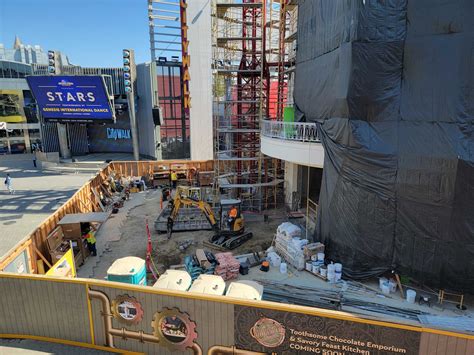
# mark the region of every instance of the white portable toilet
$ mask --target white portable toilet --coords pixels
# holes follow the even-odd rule
[[[232,282],[227,289],[226,296],[245,299],[258,300],[262,300],[263,290],[263,286],[255,281],[243,280],[242,281]]]
[[[192,280],[190,275],[186,271],[182,270],[174,270],[170,269],[165,271],[165,273],[160,276],[153,286],[155,288],[171,290],[187,291],[192,284]]]
[[[224,295],[225,287],[225,282],[221,276],[215,275],[210,275],[202,274],[194,281],[189,290],[189,292],[201,293],[205,294],[216,295]]]

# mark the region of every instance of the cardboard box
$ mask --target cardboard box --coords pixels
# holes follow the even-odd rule
[[[320,243],[321,242],[318,242],[314,243],[308,244],[303,248],[305,258],[306,260],[310,259],[312,255],[316,255],[318,253],[324,253],[325,248],[324,244]]]
[[[201,267],[208,269],[211,265],[207,258],[203,249],[197,249],[195,254],[199,262]]]
[[[81,238],[81,227],[80,223],[73,223],[71,224],[63,224],[61,225],[65,240],[66,239],[77,239]]]

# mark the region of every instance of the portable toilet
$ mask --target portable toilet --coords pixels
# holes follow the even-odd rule
[[[226,296],[245,299],[258,300],[262,300],[263,290],[263,286],[255,281],[243,280],[242,281],[232,282],[227,289]]]
[[[145,260],[137,257],[125,257],[115,260],[114,262],[107,271],[107,278],[109,281],[113,281],[141,285],[146,285],[146,271]]]
[[[173,270],[171,269],[166,271],[164,274],[162,274],[153,286],[155,288],[171,290],[187,291],[191,285],[192,281],[191,277],[188,272],[181,270]]]
[[[225,290],[225,282],[221,276],[215,275],[210,275],[202,274],[194,281],[189,290],[189,292],[201,293],[205,294],[216,295],[223,295]]]

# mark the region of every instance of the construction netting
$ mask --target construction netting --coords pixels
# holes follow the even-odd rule
[[[342,262],[347,276],[360,279],[375,276],[394,269],[427,285],[464,291],[474,292],[474,16],[474,0],[307,0],[299,2],[297,63],[294,95],[298,119],[316,122],[325,152],[324,168],[316,238],[325,242],[329,257]]]

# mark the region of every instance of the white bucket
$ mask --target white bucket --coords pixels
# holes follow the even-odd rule
[[[325,257],[325,254],[323,253],[317,253],[317,260],[320,261],[324,261]]]
[[[388,295],[390,294],[390,288],[388,283],[384,283],[381,288],[383,294]]]
[[[280,265],[280,272],[284,274],[288,273],[287,272],[287,264],[282,262]]]
[[[334,273],[335,273],[336,269],[335,264],[331,264],[333,263],[327,265],[328,272],[328,275]]]
[[[327,275],[327,268],[325,267],[320,267],[319,272],[320,270],[320,274],[322,277],[326,277]]]
[[[406,298],[407,302],[411,303],[415,303],[416,295],[416,291],[408,289],[406,292]]]
[[[382,289],[383,284],[387,282],[388,281],[387,278],[383,277],[382,277],[380,278],[379,279],[379,288]]]
[[[312,263],[310,262],[306,262],[305,266],[306,270],[311,272],[312,270]]]
[[[311,261],[317,261],[318,259],[318,258],[317,254],[313,254],[315,255],[311,255]]]
[[[335,271],[341,273],[342,271],[342,264],[340,263],[336,263],[334,264],[335,266]]]
[[[330,283],[334,283],[336,280],[336,275],[335,271],[334,273],[329,273],[328,271],[327,278]]]
[[[397,286],[397,282],[395,280],[391,279],[390,278],[389,283],[390,292],[394,293],[395,291],[396,293]]]
[[[316,263],[313,263],[312,266],[312,272],[315,273],[319,273],[320,265]]]

